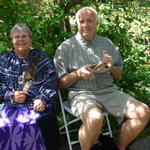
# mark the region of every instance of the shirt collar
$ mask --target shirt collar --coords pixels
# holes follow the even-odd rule
[[[80,41],[82,43],[89,44],[93,44],[95,41],[97,37],[97,35],[94,36],[93,40],[85,40],[80,33],[81,32],[77,32],[76,37],[76,39]]]

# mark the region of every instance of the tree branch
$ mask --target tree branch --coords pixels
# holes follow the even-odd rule
[[[82,0],[70,0],[66,5],[64,11],[66,17],[65,18],[65,27],[67,32],[71,32],[71,27],[68,15],[71,8],[73,8],[75,5],[80,4],[84,1]]]

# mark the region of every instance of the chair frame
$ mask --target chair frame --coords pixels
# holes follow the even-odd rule
[[[71,111],[67,105],[68,104],[66,99],[66,101],[61,100],[63,99],[62,98],[60,90],[59,89],[58,93],[61,109],[61,110],[63,117],[64,125],[59,128],[60,134],[66,134],[67,138],[68,146],[69,146],[69,150],[73,150],[73,145],[79,143],[79,140],[71,140],[70,133],[71,132],[77,131],[79,129],[73,130],[69,130],[68,126],[82,119],[79,119],[81,118],[75,116]],[[111,128],[109,119],[108,115],[109,114],[105,112],[104,115],[107,125],[108,129],[108,132],[102,134],[105,135],[110,135],[108,136],[113,137]],[[76,118],[74,119],[73,119],[69,121],[67,121],[66,114],[66,112],[70,114]],[[63,133],[62,131],[65,127],[65,131]]]

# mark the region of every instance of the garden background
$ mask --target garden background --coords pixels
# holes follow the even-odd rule
[[[0,54],[6,51],[11,49],[10,30],[14,24],[19,23],[26,23],[32,31],[33,35],[33,46],[44,51],[48,54],[52,60],[57,48],[61,42],[70,37],[76,33],[77,29],[75,21],[75,12],[80,8],[84,6],[92,6],[97,10],[99,19],[99,24],[97,30],[97,34],[107,37],[113,41],[120,52],[124,60],[124,70],[123,74],[122,79],[116,82],[120,89],[121,90],[150,105],[150,1],[134,0],[67,0],[0,0]],[[150,122],[146,129],[142,134],[142,136],[150,135]],[[57,108],[58,114],[58,118],[60,125],[62,122],[62,116],[60,112],[59,103]]]

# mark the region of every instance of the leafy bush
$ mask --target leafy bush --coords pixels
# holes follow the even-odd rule
[[[149,57],[145,54],[148,50],[150,41],[149,42],[150,27],[148,17],[148,12],[145,8],[140,6],[138,1],[134,2],[130,1],[125,3],[122,5],[117,5],[106,1],[105,3],[87,0],[88,1],[83,1],[81,5],[77,5],[70,10],[70,17],[74,19],[73,15],[74,15],[77,9],[83,6],[87,5],[95,7],[99,14],[99,23],[97,31],[99,35],[105,36],[111,39],[115,44],[118,48],[124,60],[124,69],[123,78],[117,83],[122,91],[124,91],[145,102],[150,104],[150,72]],[[29,26],[33,33],[33,44],[35,48],[43,49],[52,59],[56,49],[60,43],[72,35],[77,31],[76,25],[72,25],[73,27],[71,33],[67,33],[64,28],[64,18],[66,17],[64,11],[65,1],[55,4],[48,0],[42,1],[35,3],[25,0],[19,1],[21,0],[3,0],[3,4],[0,7],[0,15],[0,54],[7,50],[11,49],[11,45],[10,41],[9,32],[13,25],[17,23],[25,23]]]
[[[106,36],[112,40],[119,49],[120,52],[124,60],[124,67],[123,78],[117,83],[121,89],[122,90],[132,95],[136,98],[141,100],[147,103],[150,103],[150,72],[149,57],[145,54],[148,52],[150,40],[149,37],[150,30],[150,26],[148,22],[147,13],[144,8],[140,7],[139,3],[135,2],[128,2],[127,4],[121,5],[116,6],[107,4],[103,4],[98,7],[99,13],[100,23],[98,29],[98,33],[101,35]]]

